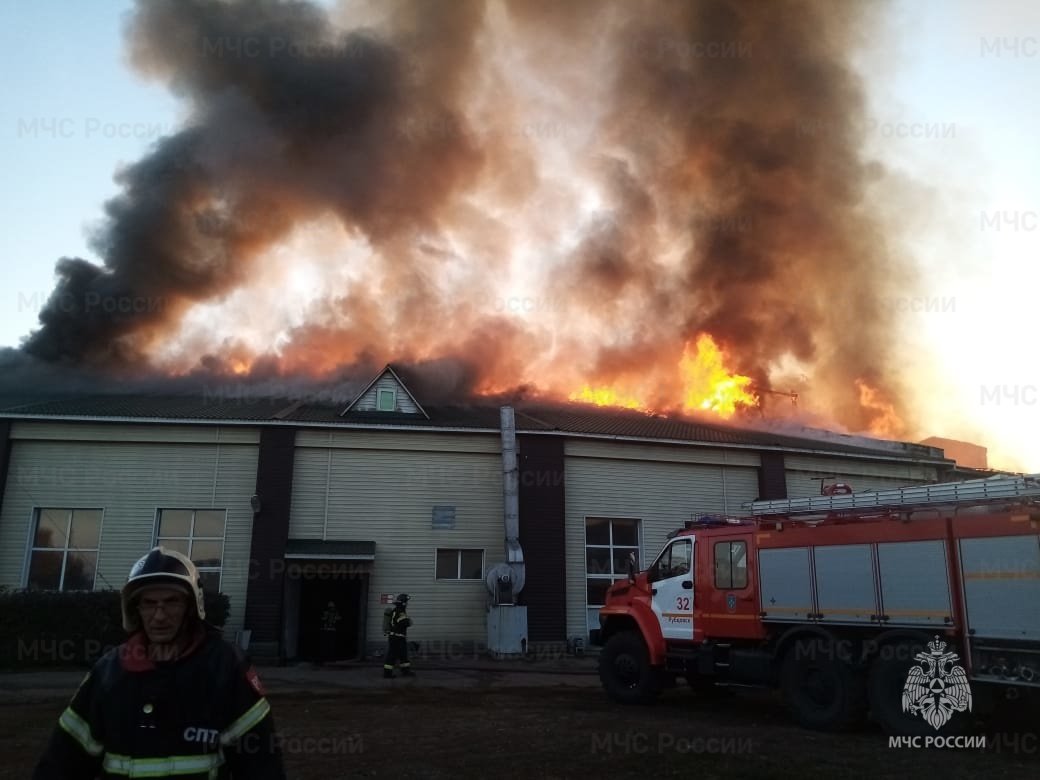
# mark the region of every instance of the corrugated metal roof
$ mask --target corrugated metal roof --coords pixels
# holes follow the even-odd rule
[[[639,439],[698,442],[726,446],[761,447],[804,450],[808,449],[849,453],[878,454],[880,449],[812,438],[781,434],[776,432],[716,425],[689,418],[650,415],[636,411],[600,408],[577,404],[557,406],[530,407],[518,406],[518,428],[522,418],[534,419],[549,429],[579,434]],[[898,457],[927,457],[929,448],[907,445],[911,450],[901,453],[889,451],[885,453]]]
[[[710,426],[690,419],[664,417],[626,410],[617,410],[570,405],[556,408],[550,406],[532,407],[518,407],[524,417],[535,420],[556,430],[617,436],[700,441],[723,444],[747,444],[758,443],[757,438],[739,429]]]
[[[342,415],[342,406],[329,404],[303,404],[286,418],[295,422],[349,425],[394,425],[406,427],[428,427],[499,428],[499,407],[462,406],[424,406],[428,419],[422,415],[393,412],[364,411],[353,411]]]
[[[291,399],[235,397],[221,397],[153,394],[137,395],[98,394],[94,395],[38,398],[36,402],[25,404],[23,398],[9,404],[6,396],[0,397],[0,415],[27,415],[43,417],[125,417],[146,419],[153,418],[213,421],[224,420],[241,420],[256,421],[274,419],[276,414],[294,403]]]
[[[312,402],[298,398],[270,398],[235,395],[104,394],[31,397],[21,393],[0,395],[0,417],[31,418],[159,420],[192,423],[230,422],[344,426],[498,430],[500,422],[498,405],[423,406],[429,416],[379,412],[351,412],[344,416],[341,402]],[[577,403],[554,404],[515,402],[517,431],[716,445],[860,454],[883,458],[943,461],[939,450],[911,444],[875,447],[711,423],[691,418],[650,415],[636,411],[595,407]]]

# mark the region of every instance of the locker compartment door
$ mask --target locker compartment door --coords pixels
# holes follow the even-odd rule
[[[814,611],[813,607],[809,555],[808,547],[776,549],[759,549],[759,561],[761,606],[765,621],[805,621]]]
[[[814,548],[817,606],[823,622],[844,622],[869,623],[880,612],[876,605],[874,572],[870,544],[819,546]]]
[[[942,539],[912,542],[878,543],[877,548],[882,599],[881,612],[889,618],[884,625],[913,625],[942,626],[953,622],[945,543]]]
[[[960,543],[960,554],[964,585],[968,627],[980,638],[1022,639],[1040,640],[1040,536],[1026,535],[1009,537],[962,539]]]

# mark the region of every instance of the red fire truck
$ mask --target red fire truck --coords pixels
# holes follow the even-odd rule
[[[869,714],[889,733],[903,735],[947,733],[969,723],[972,716],[1006,698],[1033,697],[1040,691],[1040,475],[996,477],[857,493],[840,483],[816,498],[752,501],[745,517],[699,516],[674,533],[649,569],[613,583],[600,614],[600,678],[609,696],[623,703],[648,703],[665,687],[684,677],[696,691],[721,684],[777,686],[794,717],[805,727],[827,730],[848,728]]]

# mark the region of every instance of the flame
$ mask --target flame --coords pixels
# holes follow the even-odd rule
[[[862,379],[856,379],[855,383],[859,393],[859,401],[862,408],[873,413],[869,428],[870,433],[875,436],[885,438],[898,438],[906,433],[906,425],[896,411],[893,403],[884,398],[882,392],[868,384]]]
[[[709,334],[701,334],[694,345],[686,343],[682,357],[678,363],[678,385],[681,389],[681,407],[683,411],[710,411],[724,418],[729,418],[740,408],[757,406],[760,400],[749,388],[752,381],[750,377],[730,373],[725,366],[725,357],[721,349]],[[573,401],[652,412],[650,401],[640,393],[623,386],[605,386],[593,387],[587,384],[580,390],[567,396]]]
[[[709,334],[701,334],[697,339],[695,353],[691,353],[690,344],[686,345],[683,356],[679,364],[684,386],[683,401],[684,411],[709,410],[729,419],[739,408],[758,406],[759,399],[749,388],[752,381],[750,377],[729,373],[725,366],[725,359],[721,349]]]
[[[582,390],[569,394],[569,400],[593,404],[599,406],[609,406],[649,411],[642,400],[634,396],[624,394],[613,388],[605,387],[594,389],[590,385],[585,385]]]

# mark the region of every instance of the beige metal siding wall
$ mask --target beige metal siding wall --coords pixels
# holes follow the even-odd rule
[[[566,446],[567,636],[586,636],[588,615],[586,601],[585,518],[589,516],[630,517],[641,519],[642,568],[651,563],[666,540],[666,536],[695,514],[708,513],[740,513],[741,504],[756,499],[758,490],[757,453],[569,440]]]
[[[327,513],[329,475],[334,451],[330,448],[318,449],[297,446],[294,457],[293,482],[288,539],[324,539]]]
[[[59,424],[27,424],[13,431],[12,455],[0,525],[0,585],[22,587],[34,507],[104,508],[96,588],[120,588],[130,567],[152,545],[156,509],[180,507],[227,509],[222,590],[230,596],[232,611],[226,631],[241,629],[245,602],[252,518],[249,498],[255,490],[258,434],[257,430],[152,426],[74,426]]]
[[[813,456],[787,455],[785,459],[788,498],[802,498],[820,495],[820,477],[829,477],[828,484],[835,481],[849,483],[854,491],[877,490],[934,481],[938,478],[936,467],[909,463],[898,463],[879,461],[860,461],[843,458],[829,458]]]
[[[380,593],[407,592],[413,597],[409,608],[415,622],[409,634],[417,640],[486,641],[485,590],[483,581],[440,581],[435,578],[435,548],[484,548],[484,569],[503,559],[504,535],[500,440],[494,435],[481,436],[391,432],[305,431],[298,434],[289,538],[376,541],[376,557],[369,589],[367,634],[370,643],[382,640]],[[436,504],[456,507],[454,530],[432,530],[432,509]]]
[[[93,441],[158,443],[207,443],[212,442],[254,444],[259,442],[259,429],[246,426],[183,425],[178,424],[151,425],[120,423],[103,423],[16,421],[12,428],[11,439],[70,441]]]

